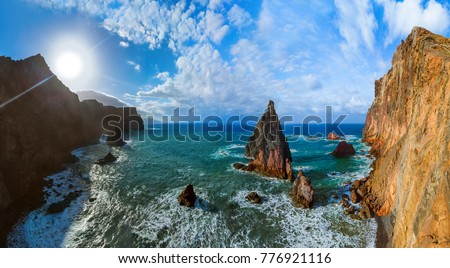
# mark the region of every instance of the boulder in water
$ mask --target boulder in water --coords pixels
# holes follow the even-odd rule
[[[246,197],[247,200],[251,202],[256,204],[260,204],[261,202],[262,201],[260,196],[255,192],[250,192]]]
[[[63,212],[67,207],[69,207],[72,202],[80,196],[82,192],[80,191],[76,191],[74,192],[70,192],[62,201],[51,204],[47,209],[47,214],[55,214]]]
[[[105,156],[106,157],[100,159],[95,162],[95,164],[102,165],[102,166],[113,162],[117,161],[117,159],[111,152],[109,153]]]
[[[344,157],[354,155],[356,154],[356,152],[353,146],[345,141],[341,141],[333,152],[332,154],[336,157]]]
[[[333,132],[330,132],[327,137],[327,140],[341,140],[341,138]]]
[[[181,206],[192,207],[194,207],[196,198],[196,195],[194,191],[193,185],[190,184],[186,186],[186,187],[180,194],[178,197],[178,201]]]
[[[314,191],[310,181],[308,177],[306,177],[304,173],[300,170],[298,174],[297,178],[294,182],[293,186],[289,194],[292,202],[295,207],[306,208],[311,208],[313,204],[313,199]]]

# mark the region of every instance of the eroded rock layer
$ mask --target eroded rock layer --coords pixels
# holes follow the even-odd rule
[[[449,188],[450,168],[450,39],[432,33],[422,28],[416,27],[408,37],[397,49],[392,60],[392,67],[386,75],[375,82],[375,99],[368,113],[363,133],[364,140],[372,145],[371,151],[377,158],[374,164],[374,169],[368,182],[368,195],[363,204],[368,202],[379,216],[386,216],[384,219],[389,238],[388,246],[399,247],[450,247],[450,192]]]

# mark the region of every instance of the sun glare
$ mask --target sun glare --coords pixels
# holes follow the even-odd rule
[[[70,52],[65,52],[60,55],[57,57],[56,66],[56,74],[62,78],[65,79],[74,79],[78,77],[82,72],[83,68],[83,61],[82,59],[77,53],[69,51]]]

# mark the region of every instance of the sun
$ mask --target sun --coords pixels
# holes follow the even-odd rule
[[[73,51],[66,51],[57,56],[56,60],[55,69],[56,74],[63,79],[67,79],[72,80],[78,78],[82,74],[83,68],[84,63],[82,57],[77,53]]]
[[[92,84],[97,82],[97,70],[98,60],[95,48],[99,45],[96,45],[87,38],[85,34],[58,34],[53,37],[49,47],[44,53],[49,59],[48,64],[51,70],[58,78],[62,82],[70,89],[74,91],[92,87]]]

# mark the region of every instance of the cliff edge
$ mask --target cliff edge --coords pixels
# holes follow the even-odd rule
[[[392,67],[385,76],[375,82],[375,99],[368,113],[363,133],[363,140],[372,145],[371,153],[376,156],[368,188],[370,198],[367,199],[378,215],[382,216],[389,239],[388,246],[397,247],[450,247],[450,134],[450,39],[432,33],[420,27],[415,27],[410,35],[398,47],[393,57]]]
[[[144,125],[142,119],[133,107],[117,108],[103,105],[94,100],[80,102],[77,95],[70,91],[50,70],[42,56],[37,55],[26,59],[17,61],[7,57],[0,57],[0,246],[4,245],[4,240],[10,228],[18,219],[21,213],[40,205],[43,193],[42,188],[44,184],[43,178],[63,168],[63,164],[74,161],[71,151],[77,148],[98,143],[101,136],[105,131],[102,126],[102,119],[108,115],[116,115],[122,118],[120,122],[110,123],[120,129],[122,133],[132,129],[143,129]]]

